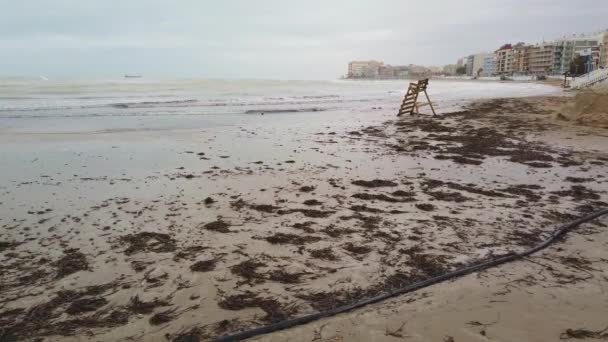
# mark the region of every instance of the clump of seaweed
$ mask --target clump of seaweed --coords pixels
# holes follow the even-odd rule
[[[267,241],[272,244],[286,244],[303,245],[309,243],[320,241],[321,237],[309,235],[299,235],[287,233],[275,233],[275,234],[266,238],[266,242]]]
[[[219,259],[214,258],[214,259],[205,260],[196,262],[190,266],[191,271],[196,272],[206,272],[213,271],[218,263]]]
[[[249,291],[248,291],[243,294],[234,295],[225,297],[217,303],[220,307],[226,310],[236,311],[256,307],[262,309],[266,314],[261,320],[270,323],[284,320],[293,316],[297,311],[297,307],[290,305],[282,305],[281,303],[274,299],[266,297],[262,297]]]
[[[333,261],[336,261],[340,259],[334,254],[333,250],[329,247],[326,247],[328,248],[324,248],[315,250],[310,250],[309,252],[311,256],[312,257],[318,259]]]
[[[204,229],[221,233],[230,233],[230,224],[222,220],[217,220],[212,222],[211,222],[204,225],[203,226]]]
[[[393,187],[398,186],[398,184],[394,182],[386,180],[375,179],[370,181],[362,180],[358,180],[352,181],[352,184],[355,185],[363,187],[371,188],[386,187]]]
[[[152,232],[143,232],[135,234],[130,234],[122,237],[121,240],[129,245],[124,253],[127,255],[131,255],[139,252],[143,252],[166,253],[175,251],[176,247],[175,240],[167,234]]]
[[[85,255],[77,249],[69,249],[64,252],[64,256],[53,264],[57,267],[56,279],[59,279],[77,272],[82,271],[89,270],[89,265]]]

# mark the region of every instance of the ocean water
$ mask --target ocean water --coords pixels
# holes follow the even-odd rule
[[[261,80],[153,80],[142,79],[86,80],[0,79],[0,132],[65,132],[69,133],[97,131],[152,130],[190,128],[204,128],[230,124],[252,115],[288,115],[293,119],[314,117],[330,118],[336,113],[347,113],[358,114],[376,111],[395,112],[406,89],[409,81],[405,80],[385,81],[283,81]],[[531,83],[515,83],[448,81],[437,80],[430,83],[429,92],[439,111],[450,111],[473,99],[506,96],[523,96],[547,94],[558,90],[554,87]]]

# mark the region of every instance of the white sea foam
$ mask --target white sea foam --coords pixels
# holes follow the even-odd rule
[[[300,112],[308,108],[344,110],[368,110],[360,104],[368,102],[378,106],[395,106],[407,85],[408,81],[275,81],[253,80],[202,80],[160,81],[138,80],[92,81],[5,79],[0,84],[0,117],[10,117],[15,118],[28,116],[43,117],[140,115],[158,115],[242,113],[263,111]],[[544,85],[528,83],[497,83],[436,80],[431,82],[430,91],[440,107],[444,105],[448,106],[454,101],[486,97],[535,95],[553,92],[554,88]]]

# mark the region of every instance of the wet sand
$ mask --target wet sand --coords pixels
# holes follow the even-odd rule
[[[95,143],[79,146],[79,135],[12,136],[16,154],[31,157],[28,167],[9,169],[11,182],[2,188],[0,320],[4,335],[24,339],[42,337],[51,340],[202,340],[347,303],[457,268],[468,262],[525,248],[539,241],[559,223],[607,205],[608,130],[553,120],[564,97],[484,100],[458,112],[398,119],[383,110],[374,122],[344,113],[343,120],[310,130],[309,120],[323,120],[322,112],[285,127],[264,124],[272,115],[258,116],[258,127],[244,126],[239,130],[182,130],[155,137],[153,132],[98,132]],[[607,243],[606,218],[582,226],[563,242],[530,259],[457,280],[338,317],[261,338],[273,340],[397,340],[409,335],[412,340],[556,340],[569,329],[603,330],[601,319],[608,259],[602,253]],[[48,156],[39,139],[56,155]]]

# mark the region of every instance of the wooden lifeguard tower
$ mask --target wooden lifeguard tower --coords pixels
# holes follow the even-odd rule
[[[408,90],[404,98],[398,114],[398,116],[405,114],[421,114],[418,109],[423,106],[429,105],[431,109],[434,117],[436,114],[434,108],[426,90],[428,85],[429,79],[423,79],[415,83],[411,82],[409,85]],[[420,103],[422,102],[417,102],[420,93],[424,93],[428,102]]]

